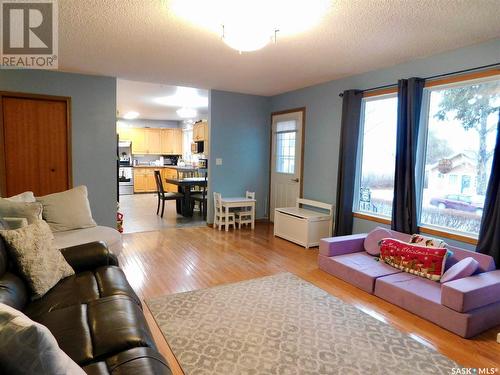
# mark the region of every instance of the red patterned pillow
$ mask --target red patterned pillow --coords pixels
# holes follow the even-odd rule
[[[446,248],[435,248],[412,244],[393,239],[383,239],[381,242],[381,248],[380,259],[386,263],[403,271],[417,275],[435,281],[439,281],[444,273],[444,269],[448,252]]]

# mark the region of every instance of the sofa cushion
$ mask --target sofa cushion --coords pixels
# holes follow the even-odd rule
[[[36,202],[36,200],[32,191],[27,191],[22,193],[6,198],[0,198],[3,199],[13,202],[18,202],[31,203]]]
[[[68,355],[80,365],[84,365],[105,359],[118,353],[132,348],[141,347],[155,348],[155,344],[140,306],[133,300],[126,296],[112,296],[92,301],[87,304],[76,305],[49,312],[40,316],[36,320],[47,327],[51,331],[61,347]]]
[[[127,296],[140,306],[140,300],[129,284],[121,268],[113,266],[100,267],[93,271],[87,271],[78,273],[61,281],[41,299],[34,301],[27,306],[26,312],[30,317],[34,318],[51,311],[74,305],[84,304],[103,297],[107,297],[115,295],[122,295]]]
[[[54,232],[78,229],[97,226],[92,217],[86,186],[82,185],[69,190],[36,198],[43,206],[43,218],[47,221]]]
[[[391,238],[392,236],[390,231],[384,228],[378,227],[369,233],[365,239],[364,244],[365,251],[372,256],[376,256],[380,255],[380,241],[385,238]]]
[[[467,312],[499,301],[500,291],[500,270],[488,272],[452,281],[442,284],[442,294],[441,303],[449,308],[459,312]]]
[[[16,264],[18,269],[29,285],[33,293],[35,298],[40,298],[49,290],[62,279],[74,274],[74,271],[65,259],[59,250],[52,245],[52,233],[47,223],[42,220],[39,220],[34,223],[23,228],[12,230],[1,230],[0,235],[5,241],[9,253]]]
[[[122,248],[122,238],[120,233],[115,229],[104,226],[96,226],[96,227],[74,230],[54,233],[54,245],[60,249],[74,246],[96,241],[101,241],[105,242],[110,251],[116,255],[120,255]]]
[[[34,375],[43,374],[58,374],[85,375],[85,373],[64,351],[60,349],[56,340],[50,331],[46,327],[31,320],[21,312],[7,305],[0,304],[0,361],[2,373]]]
[[[164,358],[151,348],[143,347],[139,347],[124,351],[102,361],[93,363],[84,367],[85,372],[89,375],[129,374],[144,374],[167,375],[172,374]]]
[[[330,257],[328,262],[327,271],[333,275],[369,293],[373,293],[375,282],[375,280],[379,277],[396,273],[400,273],[401,271],[381,262],[378,262],[375,258],[364,252],[360,252],[358,253],[348,254]]]
[[[442,283],[460,279],[466,277],[473,275],[478,268],[479,264],[474,258],[470,257],[463,259],[449,268],[443,275],[440,281]]]
[[[43,206],[40,203],[36,202],[29,203],[25,202],[20,202],[10,201],[6,199],[0,199],[0,218],[6,217],[9,218],[26,218],[29,224],[41,219]]]
[[[441,299],[444,288],[444,286],[451,283],[443,284],[437,283],[430,280],[406,273],[400,273],[383,277],[377,279],[374,294],[379,297],[391,303],[432,322],[463,337],[468,338],[473,336],[499,324],[500,324],[500,302],[488,305],[466,313],[461,313],[451,309],[441,304]]]

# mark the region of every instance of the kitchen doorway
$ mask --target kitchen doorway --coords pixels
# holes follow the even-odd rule
[[[274,222],[274,208],[295,206],[296,199],[301,197],[303,192],[303,161],[304,139],[305,117],[305,108],[294,109],[272,113],[271,118],[271,147],[270,170],[270,221]]]

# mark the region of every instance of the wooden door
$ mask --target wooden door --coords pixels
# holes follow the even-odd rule
[[[297,198],[301,197],[302,191],[302,165],[303,143],[303,132],[304,110],[296,110],[288,112],[275,114],[272,115],[271,171],[270,186],[270,220],[274,222],[274,212],[275,208],[286,207],[294,207],[296,203]]]
[[[14,93],[0,93],[1,98],[0,141],[3,147],[0,163],[1,189],[0,193],[4,196],[10,196],[29,190],[33,191],[38,196],[66,190],[72,187],[71,157],[70,98]]]

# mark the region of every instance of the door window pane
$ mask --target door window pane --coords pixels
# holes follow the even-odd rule
[[[362,129],[360,151],[360,159],[361,169],[358,173],[358,183],[359,187],[356,211],[390,217],[392,213],[392,207],[394,188],[395,158],[397,126],[397,99],[395,95],[376,98],[363,99],[363,113],[361,125]]]
[[[296,139],[296,131],[287,131],[283,132],[276,133],[276,172],[280,173],[295,174],[295,153],[296,149],[295,145]],[[279,128],[280,123],[276,124]]]
[[[421,224],[439,227],[451,231],[477,235],[479,232],[487,186],[491,172],[492,154],[495,146],[500,98],[500,80],[478,83],[470,83],[444,88],[426,89],[429,111],[427,115],[427,140],[425,158],[425,172],[422,197]]]

